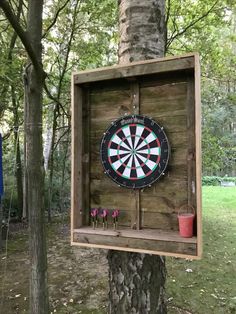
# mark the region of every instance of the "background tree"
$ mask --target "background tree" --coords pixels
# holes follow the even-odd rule
[[[42,21],[43,1],[39,0],[29,0],[28,5],[27,27],[26,32],[22,27],[8,2],[1,0],[0,5],[5,15],[24,45],[29,57],[28,63],[25,68],[25,75],[24,79],[25,91],[25,100],[26,119],[25,123],[26,141],[26,168],[25,170],[28,184],[27,199],[29,211],[29,235],[31,271],[30,278],[30,313],[49,313],[49,308],[47,286],[47,269],[46,242],[44,226],[43,189],[43,171],[42,138],[42,100],[43,82],[45,77],[42,65],[42,46],[41,42],[42,36]]]
[[[98,8],[95,1],[67,1],[63,4],[59,1],[46,4],[46,11],[48,12],[44,21],[45,29],[43,39],[45,49],[43,61],[48,74],[46,92],[44,99],[44,137],[48,139],[44,144],[46,177],[45,187],[46,193],[46,205],[49,211],[58,212],[62,212],[70,206],[69,192],[70,188],[70,161],[69,157],[70,151],[70,95],[68,92],[70,88],[71,71],[76,68],[82,69],[95,67],[114,63],[116,48],[116,44],[114,41],[116,26],[116,4],[112,0],[103,1]]]

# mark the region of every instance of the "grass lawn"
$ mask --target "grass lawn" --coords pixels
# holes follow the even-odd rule
[[[168,258],[167,263],[168,276],[166,289],[168,295],[169,313],[182,313],[181,309],[187,310],[188,312],[196,314],[217,314],[236,313],[236,187],[216,187],[210,186],[208,187],[203,187],[203,257],[201,261],[196,261]]]
[[[202,260],[195,261],[173,258],[167,258],[167,277],[166,290],[168,301],[168,314],[221,314],[236,313],[236,188],[210,187],[203,187],[203,205],[204,251]],[[108,293],[107,282],[107,270],[106,251],[101,250],[77,249],[69,246],[69,223],[66,219],[55,222],[48,227],[48,270],[51,313],[68,314],[106,314]],[[8,245],[8,254],[7,259],[4,251],[0,256],[0,313],[11,314],[17,314],[28,313],[28,284],[29,266],[27,232],[26,228],[10,234]]]

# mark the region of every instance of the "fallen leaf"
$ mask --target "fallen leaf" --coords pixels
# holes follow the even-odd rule
[[[171,302],[173,299],[173,297],[171,297],[167,299],[167,302]]]

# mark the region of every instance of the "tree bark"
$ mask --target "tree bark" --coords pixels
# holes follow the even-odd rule
[[[27,167],[27,145],[26,128],[26,124],[28,120],[28,112],[27,114],[28,106],[27,88],[27,78],[25,73],[24,78],[24,164],[23,183],[23,219],[27,220],[27,222],[29,217],[28,202],[28,180],[26,171]]]
[[[0,195],[0,253],[1,253],[3,246],[3,223],[2,225],[3,217],[3,210],[2,201],[3,187],[3,177],[2,160],[2,136],[0,133],[0,170],[2,177],[2,178],[0,178],[1,181],[0,182],[1,190],[2,188]]]
[[[2,252],[3,244],[3,224],[2,226],[3,215],[2,200],[1,195],[0,198],[0,253]]]
[[[49,313],[49,307],[47,285],[47,261],[43,198],[43,183],[44,179],[43,166],[42,131],[42,99],[43,87],[45,76],[42,64],[42,47],[41,43],[42,37],[42,22],[43,0],[28,0],[28,12],[27,31],[25,31],[19,22],[19,20],[12,10],[12,8],[6,0],[0,0],[0,7],[3,11],[9,22],[21,40],[29,57],[29,63],[26,68],[24,77],[25,97],[25,109],[26,113],[25,128],[26,137],[25,152],[25,173],[27,185],[27,202],[29,214],[29,236],[31,272],[30,273],[30,306],[29,313],[36,314],[45,314]]]
[[[23,209],[23,178],[22,173],[21,154],[20,150],[19,131],[19,120],[18,105],[16,100],[15,87],[12,85],[11,87],[12,101],[14,120],[14,146],[16,150],[15,153],[16,166],[15,173],[17,189],[17,197],[18,217],[20,221],[22,219]]]
[[[26,69],[25,88],[27,95],[26,100],[27,111],[26,130],[26,172],[28,187],[29,230],[30,258],[31,265],[30,284],[30,313],[39,314],[44,314],[49,313],[48,295],[47,286],[47,262],[46,245],[44,215],[43,192],[44,173],[43,168],[42,128],[42,98],[44,75],[42,65],[39,69],[30,63]],[[31,45],[33,47],[38,64],[42,64],[42,47],[41,43],[42,33],[42,18],[43,0],[30,0],[28,10],[28,24],[27,31]]]
[[[166,271],[164,258],[157,256],[108,250],[109,276],[109,283],[110,287],[109,298],[109,313],[114,314],[147,314],[145,313],[157,314],[166,313],[166,306],[164,300],[164,288]],[[166,28],[165,25],[165,0],[119,0],[119,21],[120,33],[119,56],[119,63],[126,63],[160,57],[164,57]]]
[[[165,52],[165,35],[166,31],[165,20],[165,0],[119,0],[119,28],[120,38],[118,55],[120,64],[156,58],[159,57],[163,57]]]

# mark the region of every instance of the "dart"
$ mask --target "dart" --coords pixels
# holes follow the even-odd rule
[[[116,230],[117,230],[118,226],[118,219],[119,211],[120,210],[116,209],[112,212],[113,224],[113,229]]]
[[[105,219],[105,226],[107,230],[108,227],[108,216],[109,212],[106,208],[105,211],[106,212]]]
[[[98,209],[95,209],[95,217],[96,229],[98,226]]]
[[[117,230],[118,228],[118,221],[119,211],[117,208],[116,213],[116,221],[115,226]]]
[[[92,208],[91,210],[91,214],[92,220],[93,229],[95,229],[95,219],[96,221],[96,228],[97,226],[97,218],[98,210],[96,208]]]
[[[92,219],[92,223],[93,229],[95,229],[94,218],[94,209],[91,209],[91,214],[90,212]]]
[[[105,230],[105,226],[107,228],[108,227],[107,218],[108,214],[108,210],[107,209],[103,209],[100,215],[102,217],[103,223],[103,230]]]

